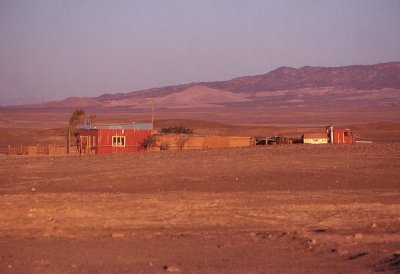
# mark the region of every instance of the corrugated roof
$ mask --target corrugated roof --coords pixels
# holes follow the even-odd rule
[[[98,125],[92,125],[89,127],[83,127],[83,129],[133,129],[152,130],[153,128],[153,124],[151,123],[132,123],[128,124],[118,124]]]

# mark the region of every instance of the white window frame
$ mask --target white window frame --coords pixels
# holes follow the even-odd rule
[[[125,147],[126,145],[126,140],[125,136],[112,136],[112,146],[115,147]]]

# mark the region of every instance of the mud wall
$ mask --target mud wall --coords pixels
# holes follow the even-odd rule
[[[240,147],[244,147],[255,146],[255,137],[225,136],[209,136],[187,135],[182,134],[180,135],[175,135],[169,134],[167,135],[157,135],[156,137],[157,141],[155,151],[158,148],[162,150],[165,149],[196,149],[219,148]]]

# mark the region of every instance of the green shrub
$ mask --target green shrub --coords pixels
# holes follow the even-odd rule
[[[193,130],[189,128],[187,128],[183,126],[171,126],[163,128],[161,130],[162,133],[184,134],[193,134]]]

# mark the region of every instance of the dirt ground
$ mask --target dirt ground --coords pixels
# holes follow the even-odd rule
[[[149,152],[125,155],[83,156],[0,156],[0,273],[377,273],[400,273],[400,143],[331,145],[281,145],[251,148]]]

